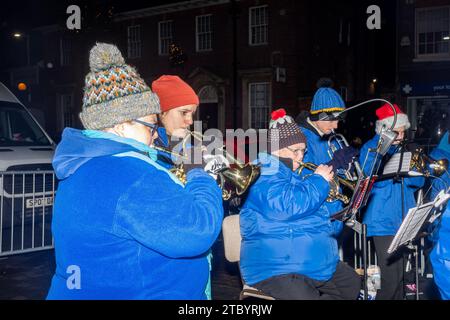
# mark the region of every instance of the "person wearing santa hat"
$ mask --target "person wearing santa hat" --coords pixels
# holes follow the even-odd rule
[[[242,236],[240,266],[242,277],[246,283],[277,299],[302,300],[346,299],[353,300],[358,297],[361,281],[353,269],[339,260],[338,247],[335,235],[335,229],[329,215],[322,214],[319,209],[326,200],[329,192],[329,182],[334,175],[332,166],[321,165],[308,177],[301,177],[295,172],[306,151],[306,138],[298,126],[291,117],[287,116],[284,109],[273,111],[268,131],[269,153],[260,153],[256,162],[261,164],[261,174],[257,181],[251,186],[246,200],[240,213],[240,228]]]
[[[363,221],[367,226],[367,237],[372,237],[381,271],[381,289],[377,291],[376,300],[402,300],[404,296],[404,288],[403,277],[404,267],[403,254],[400,250],[392,255],[387,255],[387,250],[399,228],[408,210],[417,204],[413,193],[423,186],[425,181],[423,177],[410,177],[397,179],[393,178],[376,182],[373,187],[369,198],[367,207],[365,208]],[[375,161],[382,161],[381,157],[377,154],[368,150],[376,149],[381,133],[391,128],[394,120],[394,113],[390,105],[386,103],[376,110],[376,135],[362,146],[360,154],[360,163],[365,163],[363,170],[367,174]],[[397,116],[395,125],[393,129],[398,135],[385,156],[390,157],[399,151],[399,144],[404,140],[405,132],[410,126],[408,116],[394,103]]]

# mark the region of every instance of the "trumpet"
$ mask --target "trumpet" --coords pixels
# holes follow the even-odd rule
[[[426,155],[421,147],[418,147],[412,154],[410,169],[424,174],[427,177],[431,176],[434,172],[434,176],[441,177],[448,169],[449,160],[444,158],[436,160]],[[433,171],[427,170],[429,166]]]
[[[219,150],[223,151],[226,157],[237,165],[234,167],[227,167],[220,169],[217,173],[218,183],[222,191],[222,197],[224,200],[228,200],[235,195],[239,196],[245,193],[248,188],[256,181],[260,174],[260,167],[249,163],[243,164],[226,151],[223,145]],[[180,181],[184,184],[186,184],[186,171],[185,173],[183,162],[180,160],[178,164],[174,163],[174,167],[169,170]],[[192,136],[195,140],[203,141],[203,135],[199,133],[187,130],[187,134],[182,141],[182,151],[186,153],[187,140]],[[189,158],[187,155],[174,152],[165,148],[154,146],[155,149],[169,154],[179,159],[185,160]]]
[[[348,204],[350,202],[350,198],[346,195],[340,192],[340,185],[344,186],[353,192],[356,187],[356,181],[350,181],[343,178],[335,174],[333,178],[329,183],[330,189],[328,196],[326,200],[328,202],[332,202],[336,200],[342,201],[344,204]],[[299,164],[299,168],[295,172],[300,175],[304,168],[314,172],[317,168],[319,166],[310,162],[306,163],[299,161],[295,161]]]

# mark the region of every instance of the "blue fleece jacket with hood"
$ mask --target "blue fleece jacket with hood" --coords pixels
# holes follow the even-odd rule
[[[146,146],[134,140],[119,137],[107,133],[66,129],[56,151],[53,164],[57,176],[60,181],[55,201],[52,227],[55,243],[56,269],[47,298],[52,299],[205,299],[205,288],[209,274],[206,254],[220,232],[223,215],[221,192],[216,183],[207,173],[200,169],[193,169],[188,173],[186,186],[181,185],[167,170],[156,163],[156,154]]]

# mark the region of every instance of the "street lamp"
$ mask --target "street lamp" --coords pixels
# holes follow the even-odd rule
[[[30,64],[30,39],[28,34],[24,34],[19,32],[16,32],[12,34],[15,39],[20,39],[23,37],[27,38],[26,39],[26,43],[27,59],[27,66],[31,65]]]

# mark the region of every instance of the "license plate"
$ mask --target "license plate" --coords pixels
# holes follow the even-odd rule
[[[53,205],[53,197],[45,197],[43,198],[27,199],[26,202],[26,207],[27,209]]]

